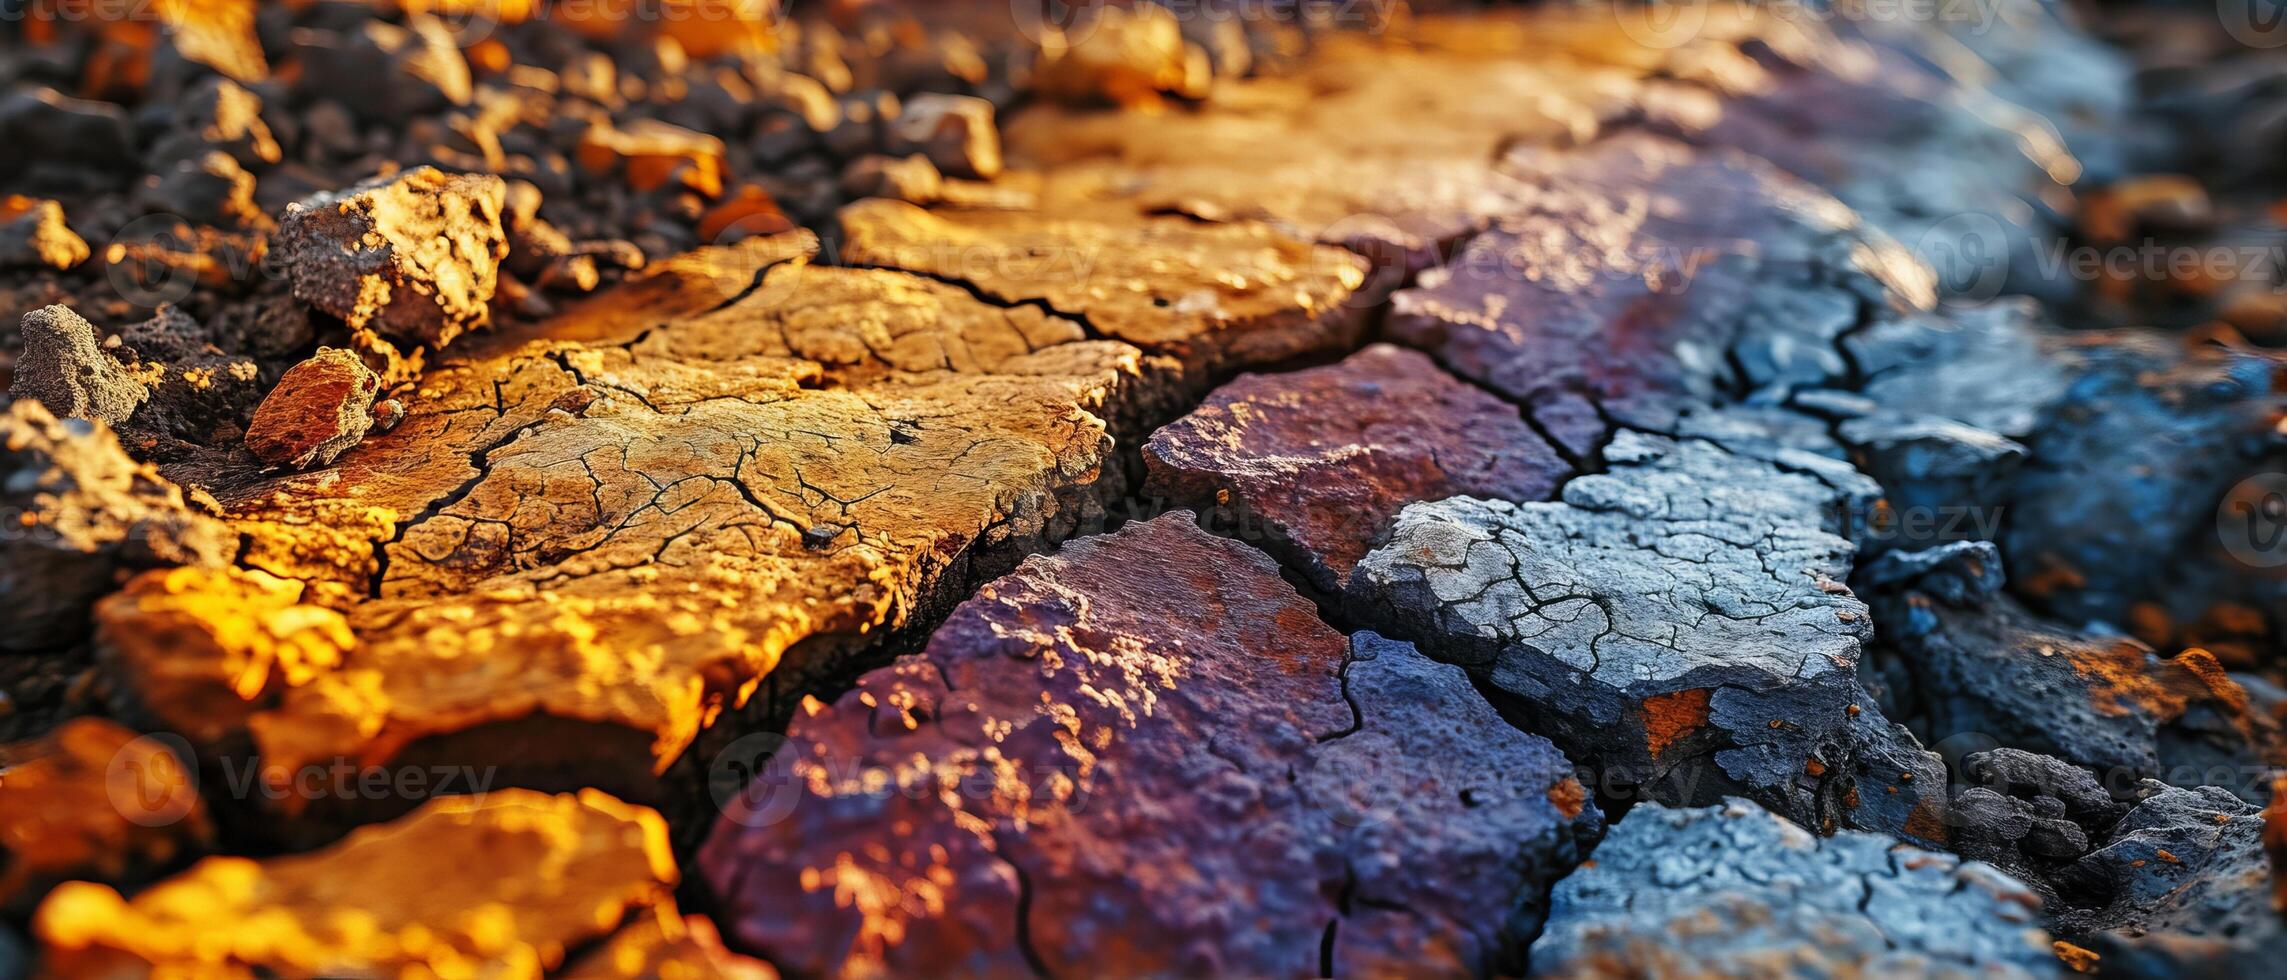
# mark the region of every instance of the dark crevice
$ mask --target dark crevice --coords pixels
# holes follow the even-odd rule
[[[1097,327],[1086,314],[1059,309],[1044,297],[1012,299],[998,295],[971,281],[934,272],[884,264],[848,262],[839,267],[905,274],[958,289],[985,305],[1004,310],[1031,308],[1053,317],[1071,321],[1080,326],[1089,340],[1118,340]]]

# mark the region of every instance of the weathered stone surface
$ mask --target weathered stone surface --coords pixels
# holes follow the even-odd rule
[[[338,668],[356,641],[340,612],[302,602],[302,585],[260,572],[227,567],[207,569],[184,567],[146,571],[96,605],[98,647],[103,666],[115,676],[131,679],[120,691],[132,699],[119,705],[123,712],[204,746],[224,745],[245,734],[248,717],[257,710],[274,706],[287,688],[309,682],[319,672]]]
[[[1909,245],[1936,268],[1946,289],[1985,298],[2006,288],[2055,295],[2070,284],[2039,275],[2040,246],[2056,229],[2024,202],[2060,198],[2083,169],[2046,122],[1984,89],[1976,80],[1949,77],[1916,53],[1831,39],[1804,45],[1762,45],[1757,35],[1738,38],[1758,56],[1688,79],[1715,98],[1654,100],[1649,107],[1655,126],[1699,144],[1743,149],[1829,191],[1876,226]],[[2126,75],[2116,67],[2109,77],[2079,79],[2093,89],[2110,83],[2116,95],[2126,91]],[[1806,23],[1805,40],[1827,33]]]
[[[574,980],[697,980],[777,980],[779,973],[768,964],[726,950],[712,921],[697,916],[679,917],[671,905],[661,905],[616,932],[599,947],[577,958],[556,976]]]
[[[1376,261],[1369,282],[1385,290],[1438,259],[1441,247],[1492,219],[1530,206],[1532,190],[1498,172],[1497,157],[1510,144],[1589,140],[1604,122],[1629,112],[1637,73],[1606,65],[1576,62],[1549,51],[1544,25],[1464,18],[1450,28],[1403,48],[1341,33],[1327,35],[1292,72],[1219,81],[1203,111],[1140,116],[1034,106],[1003,121],[1003,136],[1013,165],[1039,169],[1043,208],[1081,207],[1111,199],[1216,221],[1261,219],[1306,239],[1355,247]],[[1360,124],[1374,119],[1406,119],[1407,126]]]
[[[2106,974],[2132,977],[2254,975],[2270,971],[2287,950],[2287,933],[2271,900],[2271,870],[2262,848],[2263,820],[2257,808],[2222,788],[2178,789],[2146,785],[2157,792],[2128,811],[2102,846],[2060,876],[2072,888],[2097,900],[2089,908],[2059,910],[2057,927],[2100,953]]]
[[[617,175],[638,191],[653,191],[672,184],[688,188],[710,198],[720,196],[723,188],[722,168],[725,149],[721,139],[657,120],[644,119],[617,126],[604,123],[593,125],[582,138],[577,151],[580,164],[599,177]]]
[[[845,261],[911,272],[961,284],[1004,304],[1035,305],[1055,314],[1083,319],[1097,334],[1180,360],[1195,384],[1223,372],[1346,347],[1355,341],[1373,297],[1359,295],[1367,263],[1354,253],[1297,240],[1259,224],[1205,225],[1174,217],[1144,217],[1112,211],[1070,215],[1015,211],[925,210],[900,202],[876,199],[851,204],[840,213]]]
[[[1520,504],[1462,498],[1410,506],[1401,514],[1388,544],[1366,557],[1350,578],[1351,613],[1419,640],[1427,653],[1477,672],[1509,707],[1616,788],[1639,788],[1655,800],[1693,806],[1744,793],[1811,828],[1854,825],[1905,833],[1916,806],[1886,806],[1858,814],[1855,772],[1861,751],[1927,758],[1916,750],[1884,744],[1895,735],[1858,684],[1855,671],[1870,629],[1866,607],[1845,586],[1853,548],[1838,534],[1876,493],[1870,482],[1836,461],[1795,452],[1764,461],[1713,446],[1623,431],[1605,451],[1611,471],[1574,478],[1557,501]],[[1891,774],[1911,800],[1943,790]]]
[[[2097,772],[2107,785],[2124,792],[2145,777],[2193,787],[2218,780],[2215,771],[2257,770],[2277,751],[2278,731],[2271,719],[2249,709],[2247,694],[2207,651],[2194,649],[2166,659],[2132,637],[2078,629],[2035,616],[2003,592],[2002,557],[1990,542],[1951,544],[1939,550],[1889,555],[1867,567],[1858,581],[1869,590],[1883,648],[1897,657],[1907,684],[1893,690],[1895,714],[1919,719],[1933,743],[1980,735],[2004,745],[2050,755]],[[2247,793],[2268,790],[2247,779]]]
[[[246,435],[246,447],[265,463],[300,469],[328,465],[364,438],[373,423],[373,407],[380,390],[380,380],[352,350],[321,347],[316,355],[289,369],[256,409]]]
[[[1600,818],[1563,758],[1541,740],[1506,727],[1458,671],[1369,633],[1347,642],[1321,623],[1261,553],[1203,532],[1178,512],[1033,559],[959,608],[922,654],[870,674],[840,700],[797,719],[770,775],[728,811],[700,857],[732,936],[790,971],[863,974],[877,971],[1181,973],[1381,975],[1396,970],[1460,973],[1513,968],[1516,943],[1538,922],[1541,890],[1595,831]]]
[[[1165,8],[1145,4],[1132,9],[1108,6],[1092,8],[1070,31],[1047,34],[1033,81],[1033,90],[1048,98],[1080,103],[1100,102],[1130,108],[1157,107],[1166,95],[1192,99],[1203,97],[1210,74],[1203,50],[1196,53],[1200,63],[1193,65],[1177,16]]]
[[[180,489],[160,478],[154,470],[129,459],[105,426],[83,420],[58,420],[36,401],[11,402],[0,420],[0,498],[10,516],[10,533],[0,536],[0,651],[35,651],[65,646],[88,631],[87,604],[116,585],[116,577],[135,570],[170,565],[221,565],[230,559],[236,542],[221,522],[187,507]]]
[[[307,95],[325,98],[355,112],[368,122],[403,126],[411,117],[470,104],[473,78],[451,28],[435,18],[415,15],[400,25],[376,19],[360,21],[340,32],[307,30],[294,32],[291,39],[304,73],[297,86]]]
[[[321,194],[288,208],[273,246],[293,276],[296,296],[357,329],[369,329],[390,340],[439,348],[464,331],[484,326],[490,318],[487,303],[496,288],[498,267],[508,248],[501,223],[506,187],[497,176],[449,175],[431,168],[419,168],[393,176],[378,178],[339,192]]]
[[[1149,494],[1205,514],[1225,530],[1269,550],[1323,591],[1340,592],[1355,564],[1373,547],[1405,504],[1459,495],[1520,501],[1545,499],[1572,470],[1521,418],[1516,408],[1445,374],[1425,354],[1378,344],[1331,366],[1285,373],[1244,376],[1220,388],[1197,410],[1155,433],[1144,449]]]
[[[2255,511],[2277,487],[2263,483],[2287,469],[2287,354],[2216,346],[2150,332],[2109,331],[2074,335],[2070,354],[2081,366],[2074,383],[2033,436],[2001,544],[2021,586],[2049,611],[2070,621],[2110,622],[2162,647],[2201,644],[2235,667],[2266,660],[2287,636],[2287,579],[2276,566],[2286,547],[2274,538],[2287,517]]]
[[[0,907],[16,915],[27,913],[48,889],[70,878],[134,885],[211,846],[213,833],[192,775],[158,740],[138,740],[135,733],[103,719],[76,717],[34,742],[0,746]]]
[[[38,911],[33,925],[49,968],[71,976],[110,971],[217,974],[470,973],[532,978],[563,963],[567,949],[608,935],[628,913],[668,904],[677,876],[659,815],[594,791],[556,796],[504,789],[484,796],[435,799],[401,821],[357,830],[338,843],[314,853],[257,860],[240,857],[212,857],[128,900],[102,885],[74,883],[56,889]]]
[[[63,209],[57,201],[31,198],[12,194],[0,198],[0,269],[33,268],[67,270],[86,260],[90,254],[88,244],[66,225]]]
[[[786,711],[793,695],[914,622],[934,619],[957,596],[1026,552],[1104,521],[1101,502],[1127,490],[1107,435],[1136,438],[1166,414],[1174,368],[1121,343],[1088,340],[1079,323],[1032,307],[987,305],[958,288],[895,272],[809,266],[807,236],[784,236],[677,258],[547,324],[485,339],[431,370],[406,401],[407,419],[325,471],[216,488],[249,539],[245,565],[308,584],[301,601],[343,610],[357,647],[246,721],[264,764],[292,769],[341,757],[377,764],[406,752],[500,766],[504,783],[598,786],[641,799],[704,726],[764,690],[766,711]]]
[[[2026,305],[2000,304],[1947,317],[1881,323],[1845,341],[1868,378],[1865,393],[1885,409],[1963,422],[2020,444],[2025,456],[2009,479],[1975,490],[1941,488],[1938,495],[1996,493],[2000,496],[1966,503],[2008,514],[1999,539],[2022,595],[2067,622],[2108,624],[2163,648],[2201,645],[2235,668],[2256,664],[2287,628],[2287,581],[2259,563],[2272,557],[2260,538],[2275,523],[2241,508],[2262,506],[2261,477],[2287,464],[2287,437],[2278,426],[2287,406],[2280,354],[2139,330],[2063,331],[2049,327]],[[2256,561],[2233,555],[2236,543]]]
[[[132,130],[123,111],[114,104],[68,97],[49,88],[21,88],[0,101],[0,143],[20,149],[0,159],[0,178],[8,181],[11,189],[27,187],[63,190],[91,190],[111,187],[136,164]]]
[[[1526,404],[1536,414],[1621,421],[1665,429],[1683,404],[1712,402],[1759,390],[1779,394],[1841,378],[1848,367],[1833,346],[1843,334],[1893,308],[1920,308],[1932,300],[1926,272],[1889,241],[1861,227],[1844,206],[1754,160],[1624,133],[1572,150],[1519,149],[1508,156],[1507,167],[1543,194],[1535,211],[1502,220],[1469,241],[1452,264],[1422,274],[1418,286],[1395,295],[1388,327],[1392,337],[1431,352],[1450,369]],[[1591,420],[1573,451],[1587,456],[1604,426]]]
[[[897,120],[891,125],[889,151],[893,154],[920,153],[943,173],[959,178],[992,179],[1002,171],[1001,147],[992,104],[978,97],[925,93],[906,101]]]
[[[151,394],[145,383],[100,347],[93,325],[65,305],[52,305],[23,314],[20,326],[24,348],[17,358],[10,394],[18,398],[36,399],[59,417],[102,421],[115,426],[126,421]]]
[[[1595,977],[1662,976],[1890,975],[2038,977],[2057,973],[2048,935],[2040,925],[2041,896],[1989,866],[1915,848],[1877,835],[1847,831],[1821,839],[1744,800],[1684,811],[1642,803],[1616,824],[1591,861],[1558,884],[1547,929],[1530,951],[1535,975]]]

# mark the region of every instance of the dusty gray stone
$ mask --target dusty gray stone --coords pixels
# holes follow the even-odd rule
[[[150,395],[149,387],[100,347],[92,324],[60,303],[25,313],[20,323],[24,349],[17,359],[10,391],[15,397],[37,399],[58,417],[96,419],[115,425],[126,421]]]
[[[1847,831],[1821,839],[1747,801],[1734,799],[1717,806],[1681,810],[1641,803],[1613,827],[1592,861],[1558,884],[1547,929],[1530,950],[1534,975],[1563,977],[1937,975],[2031,977],[2054,975],[2057,967],[2040,921],[2041,897],[1990,866],[1915,848],[1875,834]]]

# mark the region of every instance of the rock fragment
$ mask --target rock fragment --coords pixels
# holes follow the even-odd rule
[[[1709,443],[1621,432],[1604,452],[1610,471],[1573,478],[1554,502],[1514,503],[1461,497],[1406,507],[1386,544],[1359,563],[1349,582],[1350,611],[1420,642],[1432,656],[1470,668],[1507,708],[1523,715],[1612,787],[1635,787],[1662,803],[1697,805],[1745,794],[1808,827],[1861,826],[1903,834],[1943,802],[1942,789],[1889,773],[1904,799],[1860,812],[1858,803],[1878,789],[1854,785],[1861,754],[1891,755],[1900,764],[1925,755],[1880,718],[1855,676],[1870,626],[1866,608],[1846,587],[1853,547],[1838,535],[1873,497],[1872,483],[1837,461],[1790,451],[1768,460],[1735,454]]]
[[[856,198],[883,197],[920,205],[936,203],[943,195],[943,177],[926,156],[916,154],[901,159],[879,155],[868,155],[852,162],[844,169],[841,179],[842,190]]]
[[[98,655],[107,672],[122,679],[120,712],[182,736],[203,747],[231,746],[245,738],[252,713],[276,705],[287,688],[307,683],[321,671],[338,668],[356,640],[339,611],[303,602],[302,584],[239,568],[181,568],[145,571],[96,605]]]
[[[1111,213],[1065,216],[1020,211],[928,210],[879,198],[852,204],[840,213],[845,260],[960,282],[1006,304],[1032,304],[1085,319],[1099,333],[1181,361],[1196,384],[1225,371],[1346,347],[1357,337],[1370,297],[1359,294],[1367,264],[1355,254],[1290,238],[1257,224],[1203,225],[1178,219]]]
[[[578,146],[578,158],[583,167],[596,176],[622,175],[628,185],[639,191],[651,191],[672,185],[684,187],[712,199],[723,192],[723,160],[725,149],[721,139],[657,120],[642,119],[618,125],[598,124],[589,128]]]
[[[891,124],[888,150],[892,154],[920,153],[941,172],[958,178],[990,180],[1000,174],[1002,167],[1001,149],[991,102],[973,96],[922,94],[906,100],[898,118]]]
[[[1204,50],[1186,44],[1178,17],[1164,8],[1146,5],[1133,8],[1093,7],[1093,16],[1074,26],[1070,32],[1054,32],[1044,39],[1044,49],[1035,68],[1034,90],[1045,97],[1082,104],[1100,102],[1130,108],[1158,106],[1166,95],[1196,100],[1205,96],[1210,74]]]
[[[211,151],[227,152],[242,167],[255,171],[280,162],[284,153],[262,115],[262,100],[251,91],[223,77],[211,77],[192,89],[177,108],[180,114],[176,129],[159,139],[148,158],[155,164],[198,158]]]
[[[290,368],[256,409],[246,435],[246,447],[264,463],[300,469],[328,465],[363,439],[374,423],[374,407],[381,381],[352,350],[321,347],[316,355]]]
[[[883,970],[1052,971],[1279,973],[1293,968],[1370,975],[1407,967],[1459,973],[1514,969],[1515,946],[1538,918],[1541,888],[1567,865],[1600,819],[1563,759],[1542,740],[1506,727],[1458,671],[1369,633],[1347,642],[1321,622],[1260,552],[1204,533],[1179,512],[1034,558],[960,607],[921,654],[869,674],[844,697],[795,721],[777,771],[725,814],[699,860],[719,892],[730,934],[789,970],[832,974]]]
[[[79,191],[111,189],[137,162],[132,131],[123,112],[113,104],[72,98],[46,88],[25,88],[0,100],[0,145],[21,148],[38,147],[38,152],[12,152],[0,158],[0,177],[12,188],[29,187]]]
[[[2151,977],[2265,972],[2287,948],[2287,931],[2271,901],[2271,871],[2262,847],[2263,821],[2258,808],[2223,787],[2180,788],[2145,785],[2152,795],[2132,807],[2097,849],[2058,876],[2069,894],[2089,897],[2085,907],[2058,910],[2056,929],[2097,951],[2108,976]]]
[[[0,907],[15,915],[27,914],[48,889],[71,878],[134,886],[213,845],[213,832],[191,770],[170,753],[164,740],[138,739],[135,733],[107,720],[83,717],[69,720],[37,741],[0,746]]]
[[[323,98],[352,110],[366,121],[401,126],[412,118],[470,104],[473,92],[470,70],[450,28],[434,17],[409,16],[403,26],[376,19],[364,20],[342,33],[313,30],[295,30],[292,39],[304,74],[297,87],[311,98]]]
[[[480,328],[489,321],[488,301],[496,288],[498,266],[507,248],[501,221],[506,185],[496,176],[449,175],[425,166],[390,177],[376,178],[339,192],[323,193],[289,207],[273,246],[292,274],[296,296],[357,329],[369,329],[389,340],[440,348],[465,330]]]
[[[1883,647],[1901,658],[1900,672],[1911,680],[1895,699],[1898,713],[1919,719],[1936,743],[1964,734],[1995,738],[2001,745],[2046,754],[2097,772],[2123,792],[2145,777],[2192,786],[2208,782],[2213,769],[2257,768],[2278,751],[2276,723],[2249,708],[2247,694],[2208,652],[2194,649],[2167,659],[2131,637],[2073,628],[2035,616],[2002,591],[2002,557],[1990,542],[1951,544],[1935,551],[1889,555],[1867,567],[1859,581],[1869,589]]]
[[[2029,978],[2056,974],[2050,940],[2040,923],[2041,896],[1989,866],[1915,848],[1877,835],[1849,830],[1821,839],[1744,800],[1689,810],[1642,802],[1615,825],[1590,862],[1558,884],[1547,928],[1531,949],[1535,975],[1574,977],[1683,975],[1970,975]]]
[[[0,269],[42,268],[61,271],[71,269],[87,259],[91,252],[87,243],[67,226],[61,205],[52,200],[28,198],[21,195],[8,195],[0,199]]]
[[[558,976],[571,980],[690,980],[713,977],[719,980],[777,980],[779,973],[768,964],[726,950],[714,925],[702,916],[678,916],[670,905],[640,915],[638,920],[613,933],[602,945],[573,960]]]
[[[1406,504],[1460,496],[1522,501],[1545,499],[1571,471],[1567,464],[1519,417],[1517,408],[1452,378],[1419,352],[1377,344],[1334,365],[1278,374],[1247,375],[1216,390],[1199,409],[1155,433],[1145,448],[1147,493],[1208,516],[1222,531],[1267,549],[1320,589],[1336,593]]]
[[[80,420],[58,420],[36,401],[17,400],[0,417],[0,491],[16,526],[0,540],[0,651],[37,651],[62,647],[82,637],[88,626],[87,606],[114,586],[121,573],[168,565],[220,565],[234,553],[234,538],[217,520],[187,507],[180,489],[129,459],[104,425]]]
[[[74,882],[54,890],[35,916],[33,929],[49,968],[79,976],[113,969],[184,973],[259,972],[293,975],[424,972],[447,975],[483,969],[503,976],[535,977],[562,964],[567,950],[607,935],[628,913],[668,905],[676,877],[663,821],[653,812],[592,791],[554,796],[518,790],[500,790],[479,796],[442,798],[393,823],[359,829],[332,846],[312,853],[264,859],[213,857],[128,899],[101,885]]]
[[[1510,154],[1506,169],[1546,195],[1543,205],[1471,239],[1453,264],[1424,273],[1416,286],[1394,296],[1389,327],[1392,337],[1431,352],[1452,370],[1524,403],[1535,414],[1604,416],[1664,431],[1685,405],[1725,401],[1734,392],[1785,393],[1828,383],[1847,373],[1834,343],[1866,319],[1930,304],[1928,275],[1894,244],[1867,230],[1839,203],[1754,160],[1625,133],[1576,150],[1521,149]],[[1590,455],[1598,426],[1594,425],[1573,452]]]
[[[36,399],[59,417],[102,421],[115,426],[126,421],[151,395],[145,383],[100,347],[93,325],[66,306],[53,305],[25,313],[20,326],[24,348],[17,360],[10,392],[14,397]]]
[[[322,473],[267,475],[214,488],[247,538],[245,566],[305,583],[304,602],[341,608],[357,640],[340,664],[258,706],[247,722],[263,764],[293,769],[348,758],[374,765],[407,752],[498,768],[502,782],[559,787],[567,774],[626,798],[659,799],[666,772],[710,724],[736,710],[781,717],[803,687],[938,611],[1016,557],[1105,522],[1104,504],[1131,486],[1110,439],[1137,439],[1170,411],[1175,366],[1115,342],[1089,340],[1079,323],[1029,306],[995,307],[956,287],[902,273],[807,265],[814,240],[802,234],[750,240],[664,262],[552,319],[456,348],[405,396],[405,420]],[[118,682],[135,699],[146,681],[130,670]]]

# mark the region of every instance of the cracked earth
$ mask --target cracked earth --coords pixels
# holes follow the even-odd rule
[[[2080,282],[2042,270],[2056,243],[2279,232],[2276,177],[2222,164],[2135,72],[2182,53],[2026,0],[1988,26],[1810,17],[1720,4],[1653,38],[1633,7],[1422,3],[1308,23],[1107,4],[1045,33],[992,4],[711,4],[655,21],[538,4],[212,2],[110,20],[53,6],[0,34],[0,133],[31,150],[0,162],[0,296],[10,388],[0,435],[0,976],[588,976],[2175,975],[2262,968],[2287,949],[2287,814],[2273,798],[2287,697],[2287,551],[2260,543],[2287,459],[2287,360],[2258,283]]]

